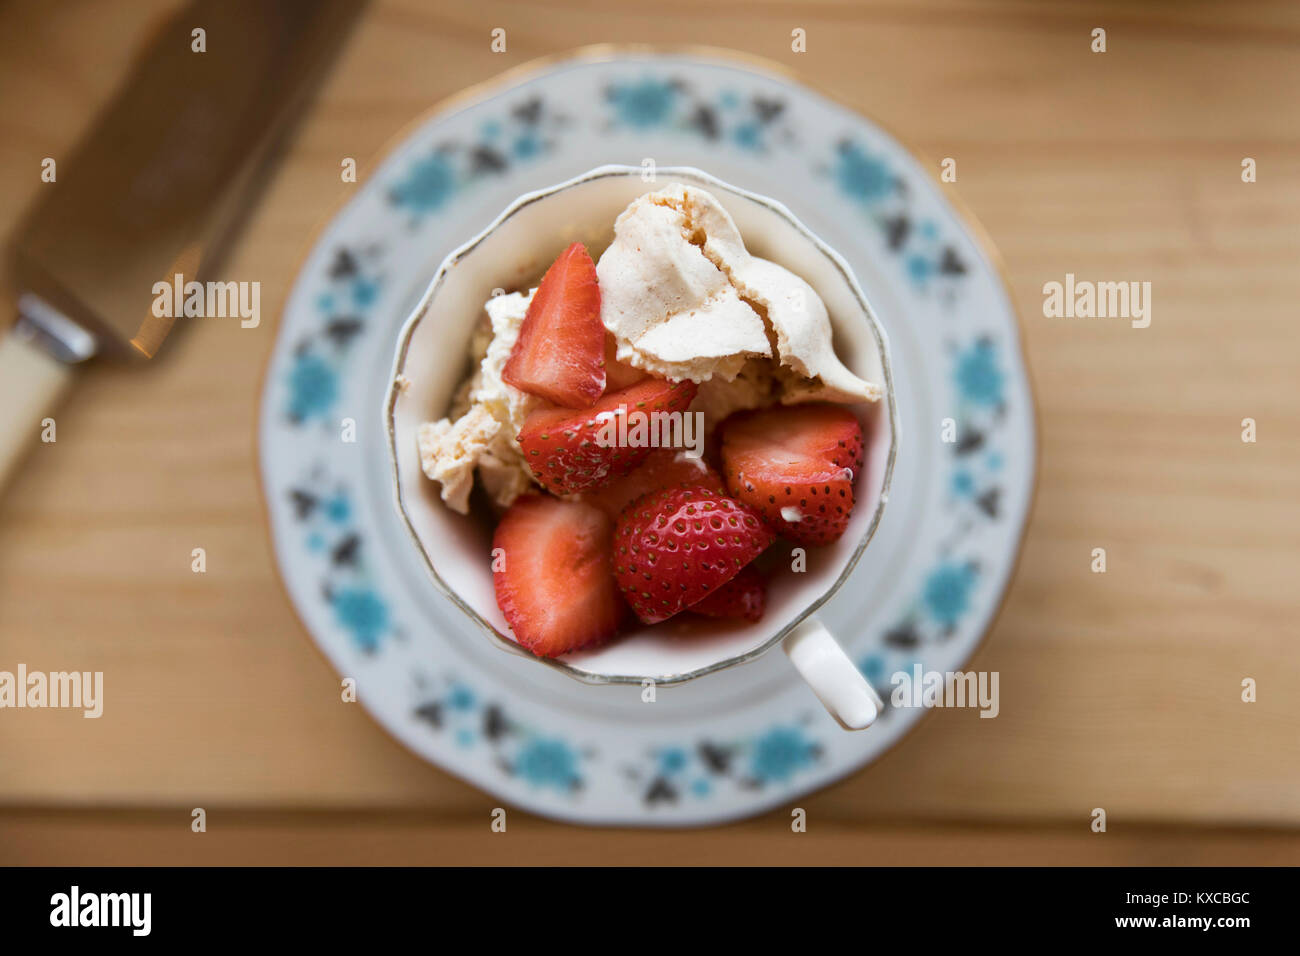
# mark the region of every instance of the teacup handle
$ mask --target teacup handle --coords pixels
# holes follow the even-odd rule
[[[832,716],[847,730],[860,730],[869,727],[876,719],[883,708],[883,703],[872,687],[824,625],[815,617],[809,617],[795,627],[783,642],[783,648],[794,666]]]

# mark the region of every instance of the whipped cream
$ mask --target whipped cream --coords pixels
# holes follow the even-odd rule
[[[427,477],[440,483],[442,500],[457,513],[466,513],[476,471],[493,502],[506,508],[534,482],[516,438],[524,420],[542,401],[504,382],[500,376],[513,348],[535,289],[526,294],[514,293],[492,297],[485,305],[488,321],[480,325],[471,340],[470,358],[478,363],[474,372],[460,385],[452,402],[450,417],[421,425],[416,434],[422,468]]]
[[[830,319],[823,301],[807,282],[777,264],[749,254],[733,220],[715,197],[702,189],[676,184],[634,200],[615,221],[615,238],[596,264],[602,300],[602,322],[616,339],[618,360],[674,381],[733,381],[752,359],[769,359],[782,403],[815,400],[853,403],[880,399],[881,387],[858,378],[841,363],[832,348]]]

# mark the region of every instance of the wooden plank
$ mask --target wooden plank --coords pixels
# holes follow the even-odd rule
[[[0,817],[0,865],[510,865],[836,865],[1039,865],[1154,866],[1296,865],[1300,860],[1300,834],[1266,830],[1194,830],[1154,827],[1094,834],[1083,828],[957,825],[921,826],[890,822],[830,821],[810,815],[807,833],[792,834],[788,816],[773,814],[745,824],[708,831],[593,830],[550,824],[522,814],[507,814],[505,833],[490,833],[488,814],[444,815],[434,824],[421,814],[323,813],[250,813],[209,811],[206,833],[191,832],[189,812],[129,811],[93,814],[34,811]]]

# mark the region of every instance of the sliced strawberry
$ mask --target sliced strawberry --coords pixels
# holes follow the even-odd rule
[[[540,657],[552,657],[605,641],[615,634],[626,610],[613,575],[612,552],[612,522],[602,511],[589,505],[531,493],[517,499],[497,524],[493,539],[494,582],[497,601],[518,643]]]
[[[617,345],[613,335],[607,332],[605,340],[605,361],[606,383],[605,389],[607,393],[618,391],[649,377],[649,373],[618,360],[616,356]]]
[[[745,567],[733,578],[690,607],[691,612],[712,618],[741,619],[756,621],[762,618],[766,602],[766,586],[763,576],[751,565]]]
[[[853,413],[843,406],[816,403],[775,407],[732,415],[720,425],[723,467],[728,489],[736,498],[760,512],[771,529],[796,544],[813,545],[828,544],[843,535],[854,505],[853,482],[864,458],[861,426]]]
[[[575,242],[559,256],[547,271],[531,301],[510,356],[502,372],[503,380],[516,388],[542,397],[555,404],[573,408],[588,408],[605,390],[605,330],[600,317],[600,296],[595,265],[583,245]]]
[[[548,490],[558,495],[578,493],[597,487],[612,476],[624,474],[646,457],[651,449],[648,439],[651,427],[658,428],[658,419],[650,417],[656,412],[683,412],[693,399],[696,387],[692,382],[673,383],[659,379],[648,379],[620,391],[605,395],[596,405],[580,413],[562,409],[540,409],[529,416],[519,434],[518,439],[534,476]],[[620,436],[619,415],[626,415],[628,426]],[[633,429],[638,420],[645,422],[639,439]]]
[[[618,586],[640,620],[648,624],[659,622],[694,604],[733,578],[772,542],[774,536],[753,511],[733,499],[699,487],[669,489],[646,496],[629,505],[616,524],[614,561]]]
[[[626,506],[644,495],[671,488],[690,487],[702,487],[722,495],[727,494],[720,475],[701,458],[692,458],[680,449],[661,448],[651,450],[643,461],[624,474],[616,475],[603,485],[583,497],[603,510],[615,520]]]

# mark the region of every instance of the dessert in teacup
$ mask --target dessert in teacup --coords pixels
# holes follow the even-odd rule
[[[754,622],[763,619],[771,576],[792,573],[782,562],[763,558],[776,541],[817,549],[837,542],[849,525],[867,450],[857,405],[880,402],[883,388],[854,374],[835,353],[827,306],[808,282],[782,265],[750,254],[732,217],[714,195],[696,185],[673,184],[635,198],[613,221],[613,239],[595,261],[581,241],[571,243],[533,286],[491,297],[469,344],[471,372],[457,390],[446,415],[417,429],[420,466],[448,509],[492,522],[492,570],[496,601],[516,642],[537,656],[551,658],[615,641],[629,625],[657,625],[681,615]]]

